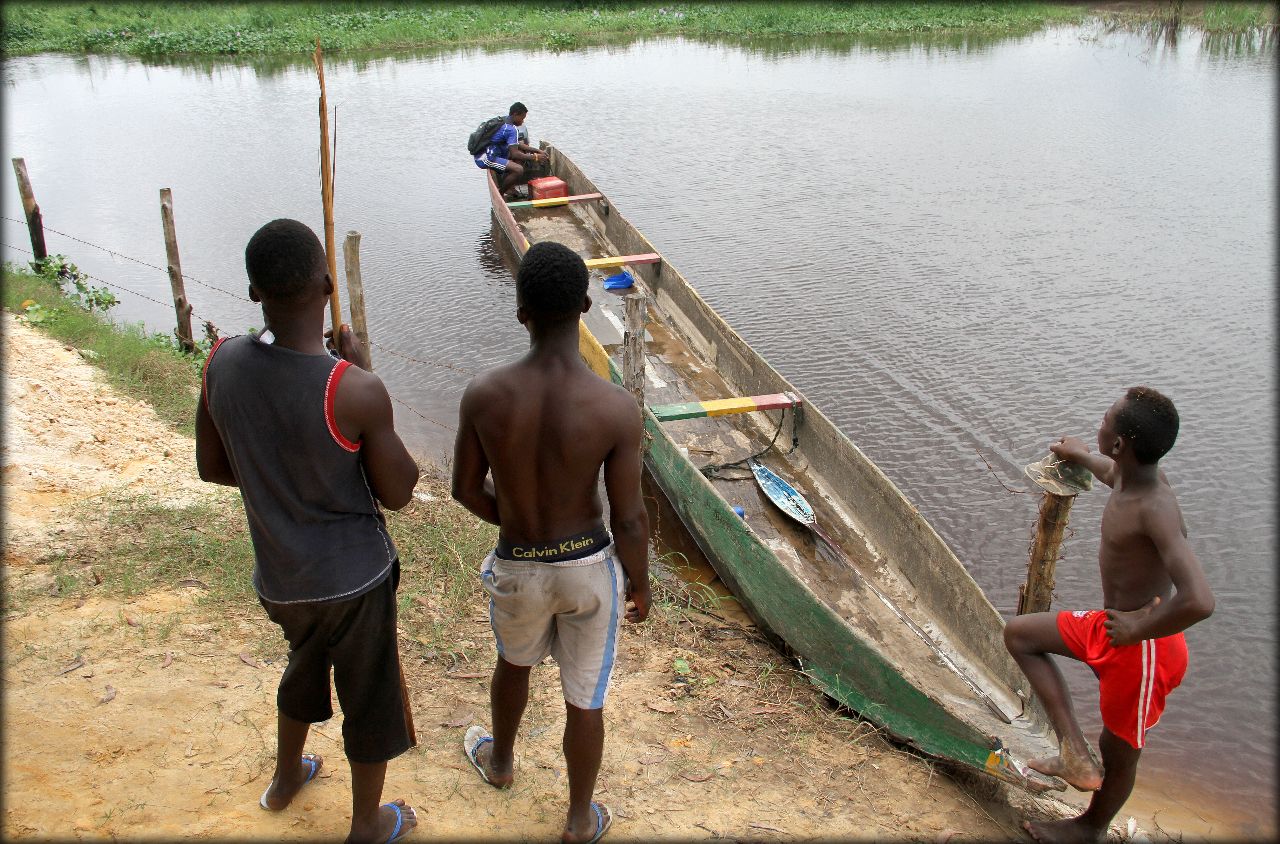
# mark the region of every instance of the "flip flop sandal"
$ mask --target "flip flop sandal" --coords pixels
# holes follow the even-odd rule
[[[390,844],[409,833],[409,829],[405,829],[402,834],[403,813],[401,807],[394,803],[383,804],[384,807],[391,808],[395,813],[397,817],[396,823],[391,833],[385,844]]]
[[[478,752],[480,747],[487,743],[492,743],[493,739],[483,728],[477,725],[473,725],[467,731],[464,737],[463,746],[464,752],[472,765],[479,774],[486,784],[494,785],[478,760]]]
[[[308,764],[310,769],[307,776],[299,790],[314,779],[322,765],[314,754],[304,754],[301,758],[302,761]],[[267,796],[271,786],[269,785],[260,798],[260,807],[265,810],[270,811],[283,811],[283,809],[277,810],[271,809],[267,802]]]
[[[595,844],[600,841],[611,826],[612,822],[612,813],[607,806],[593,802],[592,801],[591,806],[597,817],[597,830],[595,834],[586,844]]]

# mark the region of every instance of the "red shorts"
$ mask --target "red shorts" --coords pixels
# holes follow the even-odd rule
[[[1099,681],[1101,716],[1106,728],[1135,748],[1144,747],[1146,731],[1157,723],[1163,711],[1166,695],[1181,683],[1188,664],[1188,654],[1183,633],[1120,647],[1112,646],[1105,630],[1106,612],[1102,610],[1062,612],[1057,615],[1057,627],[1069,650],[1092,669]]]

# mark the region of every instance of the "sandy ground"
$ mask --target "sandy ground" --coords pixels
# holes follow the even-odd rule
[[[215,838],[315,840],[342,837],[349,823],[349,772],[340,745],[340,715],[314,729],[307,748],[326,757],[323,771],[282,814],[270,814],[256,804],[271,775],[274,746],[274,691],[284,664],[285,645],[257,605],[212,620],[193,602],[199,588],[180,585],[129,601],[93,596],[79,601],[40,591],[4,618],[4,838]],[[692,655],[650,632],[627,628],[606,713],[608,735],[597,796],[616,813],[611,840],[911,839],[921,841],[1018,840],[1021,794],[953,780],[938,766],[895,749],[864,723],[821,714],[821,696],[804,688],[788,699],[762,699],[749,666],[773,658],[749,631],[709,621],[704,634],[715,640],[715,657],[692,665],[697,676],[716,681],[689,695],[673,679],[673,659]],[[146,406],[114,393],[80,356],[4,315],[5,438],[3,457],[6,585],[52,582],[44,556],[59,549],[75,553],[73,521],[95,495],[145,495],[169,501],[236,493],[201,484],[195,476],[192,441],[167,429]],[[568,791],[559,744],[564,715],[554,666],[538,666],[518,748],[516,787],[501,793],[481,784],[459,749],[465,726],[487,718],[488,622],[479,600],[462,650],[486,655],[458,665],[401,636],[420,745],[390,764],[384,798],[403,796],[419,811],[418,839],[554,840],[561,829]]]

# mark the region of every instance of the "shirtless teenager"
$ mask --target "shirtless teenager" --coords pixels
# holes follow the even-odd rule
[[[453,471],[453,497],[478,516],[500,527],[497,547],[480,569],[499,654],[491,686],[492,736],[476,725],[467,731],[463,749],[484,780],[499,789],[511,786],[515,737],[528,697],[530,668],[549,654],[558,662],[567,713],[563,743],[571,797],[562,842],[599,841],[613,820],[607,808],[591,801],[605,740],[602,710],[614,663],[620,621],[644,622],[650,607],[647,554],[648,522],[641,492],[642,418],[631,394],[591,372],[579,354],[579,320],[592,304],[587,294],[588,272],[582,258],[560,243],[545,242],[532,245],[521,262],[516,281],[516,317],[530,333],[530,349],[521,359],[474,377],[462,397]],[[604,528],[597,482],[603,466],[612,537]]]
[[[1175,444],[1179,420],[1172,401],[1149,387],[1133,387],[1107,410],[1097,436],[1099,453],[1091,453],[1084,441],[1066,436],[1049,447],[1059,457],[1083,465],[1112,490],[1103,513],[1099,556],[1104,610],[1037,613],[1014,617],[1005,628],[1005,643],[1047,710],[1059,738],[1059,756],[1030,761],[1032,769],[1060,777],[1079,790],[1095,791],[1086,812],[1075,818],[1049,823],[1023,823],[1038,841],[1104,841],[1110,824],[1131,793],[1146,732],[1159,721],[1166,695],[1180,684],[1187,666],[1187,651],[1182,631],[1213,614],[1214,597],[1188,540],[1177,499],[1157,461]],[[1103,767],[1097,767],[1074,714],[1064,680],[1050,653],[1086,662],[1098,677],[1103,728],[1099,741]]]
[[[241,489],[255,553],[253,584],[263,606],[289,643],[288,664],[279,684],[277,754],[274,776],[258,802],[265,811],[284,811],[304,785],[314,780],[324,762],[319,755],[302,753],[310,724],[331,718],[330,669],[344,716],[342,737],[351,772],[352,810],[348,842],[390,842],[406,835],[417,823],[415,811],[401,799],[379,806],[387,762],[411,746],[402,697],[396,630],[396,595],[400,564],[378,504],[394,510],[408,504],[419,470],[394,429],[390,398],[379,377],[347,363],[358,358],[355,336],[343,325],[339,337],[344,361],[327,353],[322,328],[332,287],[323,250],[313,231],[299,221],[279,219],[262,226],[250,240],[245,255],[250,299],[261,304],[265,325],[262,333],[219,340],[207,356],[196,420],[196,459],[201,479]]]

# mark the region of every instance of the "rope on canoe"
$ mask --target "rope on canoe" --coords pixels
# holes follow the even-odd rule
[[[783,427],[788,407],[783,407],[775,433],[769,443],[761,450],[753,454],[735,461],[717,464],[709,464],[701,468],[701,473],[709,479],[742,480],[753,478],[754,474],[747,470],[744,464],[751,460],[758,459],[773,448]],[[800,406],[793,407],[792,443],[791,448],[783,454],[790,454],[795,451],[799,444],[798,429],[803,417],[800,411]],[[726,477],[720,474],[723,469],[741,469],[748,472],[745,476],[737,477]]]

